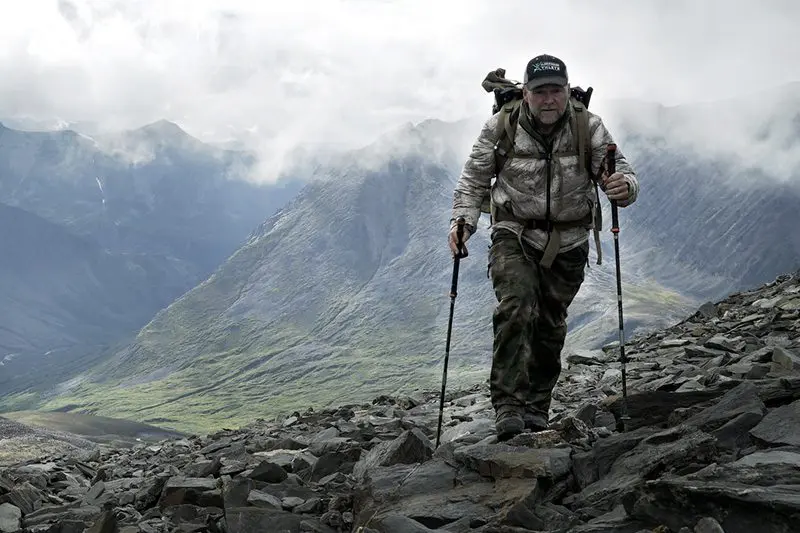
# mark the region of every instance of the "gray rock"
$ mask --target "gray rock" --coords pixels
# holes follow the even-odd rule
[[[710,517],[707,517],[700,519],[693,529],[694,533],[725,533],[721,525],[714,518]]]
[[[417,521],[400,514],[393,513],[384,516],[377,520],[373,527],[376,532],[387,533],[427,533],[435,531],[424,526]]]
[[[795,401],[789,405],[783,406],[775,409],[765,416],[761,422],[750,431],[751,435],[755,438],[771,445],[787,445],[800,446],[800,401]]]
[[[722,335],[716,335],[704,343],[704,346],[711,349],[724,350],[724,351],[737,353],[743,351],[746,343],[742,338],[732,338]]]
[[[21,523],[22,511],[17,507],[9,503],[2,503],[0,506],[0,532],[7,533],[15,533],[21,529]]]
[[[485,477],[492,479],[513,478],[547,478],[554,481],[566,476],[570,470],[572,449],[567,447],[551,449],[535,449],[522,446],[512,446],[507,444],[485,445],[477,444],[459,448],[454,455],[456,460]]]
[[[375,446],[360,459],[353,469],[353,474],[357,480],[363,479],[367,470],[376,466],[389,466],[400,463],[407,464],[423,462],[431,458],[433,454],[433,445],[424,433],[418,429],[402,432],[399,437],[389,442],[383,442]]]
[[[725,533],[743,533],[757,531],[792,531],[796,526],[796,517],[800,507],[800,468],[783,464],[765,464],[753,467],[741,464],[713,465],[692,474],[649,481],[638,489],[637,493],[625,501],[626,510],[632,516],[653,523],[661,523],[676,531],[682,527],[693,528],[702,518],[711,517],[718,521]]]
[[[304,520],[303,516],[284,511],[260,507],[236,507],[225,510],[226,531],[241,533],[261,533],[268,531],[300,533],[301,524]]]
[[[715,447],[715,439],[709,434],[687,427],[679,427],[650,435],[642,440],[637,446],[617,459],[606,476],[587,486],[580,492],[565,499],[565,504],[575,509],[590,507],[602,510],[609,511],[622,502],[623,498],[646,482],[645,480],[662,471],[676,471],[697,461],[707,463],[714,459]]]
[[[744,382],[729,391],[711,406],[686,420],[683,424],[696,427],[717,437],[719,446],[734,449],[746,447],[748,443],[748,431],[761,421],[766,411],[766,407],[758,395],[758,388],[752,383]]]
[[[778,448],[774,449],[754,452],[744,456],[738,460],[735,464],[749,466],[755,466],[767,464],[780,464],[793,465],[800,469],[800,448],[788,448],[784,449]]]
[[[277,464],[269,461],[262,461],[255,467],[249,475],[249,477],[255,480],[270,483],[278,483],[286,479],[288,474],[284,468]]]
[[[247,496],[247,503],[259,507],[264,507],[278,510],[282,509],[282,503],[280,499],[268,493],[257,490],[251,490]]]
[[[787,373],[800,370],[800,357],[792,351],[779,346],[774,346],[772,353],[772,362],[774,363],[771,369],[774,372],[783,373]]]

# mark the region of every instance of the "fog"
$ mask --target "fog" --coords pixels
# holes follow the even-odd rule
[[[797,113],[798,97],[781,86],[800,80],[796,21],[800,19],[800,3],[789,1],[577,1],[541,2],[530,0],[437,2],[358,0],[279,2],[235,0],[31,0],[3,4],[0,18],[0,117],[42,124],[67,124],[88,133],[137,127],[166,118],[200,140],[256,149],[263,161],[254,179],[273,180],[286,165],[286,154],[293,149],[327,149],[362,145],[404,124],[434,118],[450,121],[489,114],[492,98],[479,85],[488,71],[503,66],[510,77],[521,80],[526,62],[538,53],[552,53],[567,62],[572,84],[595,87],[592,108],[613,124],[637,119],[641,128],[661,128],[663,116],[655,105],[674,107],[739,97],[722,122],[712,115],[690,113],[667,127],[669,134],[720,153],[737,152],[759,138],[756,161],[779,153],[770,173],[784,177],[799,165],[791,113]],[[754,123],[770,122],[776,112],[789,115],[789,121],[754,133]],[[620,104],[636,100],[638,107]]]

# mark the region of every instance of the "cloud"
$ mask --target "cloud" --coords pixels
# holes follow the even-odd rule
[[[491,99],[479,85],[488,71],[501,66],[519,80],[528,58],[540,52],[555,53],[567,62],[574,84],[594,86],[593,108],[610,110],[609,100],[622,98],[652,101],[672,105],[750,93],[799,79],[800,59],[795,53],[796,31],[793,23],[800,15],[800,4],[790,1],[694,1],[644,2],[634,0],[541,2],[531,0],[435,2],[427,0],[326,0],[295,2],[228,0],[28,0],[3,6],[0,16],[0,116],[92,123],[103,129],[131,128],[162,119],[173,121],[201,140],[242,142],[262,154],[261,179],[270,179],[283,167],[291,150],[321,144],[328,147],[366,143],[406,122],[435,118],[452,121],[489,112]]]

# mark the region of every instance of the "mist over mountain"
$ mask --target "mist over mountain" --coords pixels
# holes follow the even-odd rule
[[[299,185],[289,180],[274,186],[259,186],[246,179],[255,160],[249,153],[222,150],[200,142],[169,121],[161,121],[132,131],[89,137],[68,130],[53,132],[20,132],[6,128],[0,129],[0,197],[5,203],[26,209],[56,223],[63,224],[77,234],[88,235],[110,249],[161,254],[183,263],[195,280],[206,276],[242,242],[253,226],[259,223],[299,189]]]
[[[796,231],[800,199],[800,83],[793,83],[737,98],[672,107],[628,101],[617,102],[604,109],[623,149],[633,161],[642,179],[642,194],[633,209],[622,210],[622,224],[632,229],[621,231],[621,244],[625,259],[635,265],[634,271],[651,276],[684,293],[707,299],[718,299],[735,290],[760,284],[800,265],[800,238]]]

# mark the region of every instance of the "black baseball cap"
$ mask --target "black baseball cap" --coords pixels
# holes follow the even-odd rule
[[[524,81],[524,85],[530,90],[543,85],[554,84],[562,86],[567,85],[568,81],[568,77],[566,65],[562,60],[550,55],[544,54],[535,57],[528,62],[525,72]]]

